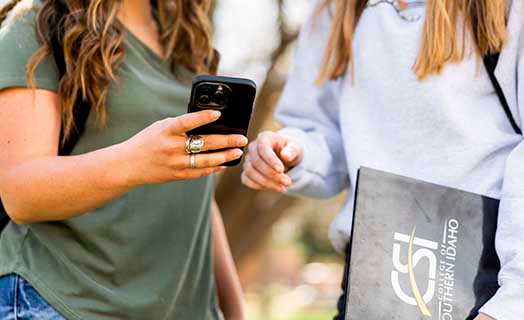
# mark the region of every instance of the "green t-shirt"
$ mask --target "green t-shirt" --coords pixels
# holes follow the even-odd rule
[[[212,192],[212,178],[137,187],[112,202],[86,214],[63,221],[18,225],[10,223],[2,233],[0,240],[0,275],[15,273],[25,277],[47,301],[67,319],[85,320],[110,319],[223,319],[218,307],[211,262],[211,239],[210,200]],[[94,112],[89,116],[87,129],[72,153],[79,154],[113,145],[128,139],[155,121],[184,114],[190,88],[176,79],[171,72],[168,64],[126,30],[125,35],[125,59],[118,71],[119,82],[111,84],[106,106],[109,118],[107,128],[101,129],[94,126]],[[0,30],[0,89],[11,87],[27,87],[25,75],[27,62],[38,47],[35,30],[35,8],[27,11],[13,12]],[[54,61],[51,56],[38,68],[36,78],[36,87],[56,91],[58,75]]]

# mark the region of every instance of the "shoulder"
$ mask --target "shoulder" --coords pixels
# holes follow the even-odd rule
[[[320,0],[321,1],[314,1],[307,18],[302,27],[298,38],[298,42],[295,60],[298,60],[299,64],[314,65],[315,68],[318,68],[321,62],[327,43],[331,29],[333,8],[323,5],[324,1]],[[307,62],[303,60],[308,60]]]
[[[0,25],[0,43],[4,44],[6,42],[14,41],[22,43],[31,40],[36,40],[36,20],[37,12],[40,6],[40,1],[36,0],[22,0],[13,8],[8,12],[5,18]],[[6,3],[9,1],[3,1]]]
[[[499,64],[510,69],[507,70],[512,70],[524,54],[524,1],[520,0],[508,0],[508,6],[507,23],[508,39],[501,53],[501,60]]]
[[[306,34],[307,37],[320,38],[324,38],[328,37],[331,27],[333,18],[334,6],[329,4],[324,4],[323,0],[318,1],[314,1],[314,4],[311,8],[308,18],[305,23],[302,30],[302,35]]]
[[[521,42],[524,37],[523,32],[524,34],[524,1],[520,0],[509,0],[508,3],[509,12],[508,13],[508,32],[510,37],[510,41],[516,40],[511,38],[519,37]]]
[[[0,56],[3,63],[0,64],[0,89],[15,86],[27,86],[26,75],[27,65],[33,55],[41,46],[37,36],[36,23],[36,19],[38,11],[41,6],[41,0],[22,0],[12,9],[8,13],[6,17],[0,26]],[[57,76],[56,66],[52,58],[47,57],[39,65],[35,74],[36,86],[40,88],[46,88],[52,90],[56,90]],[[9,1],[0,0],[2,6]]]

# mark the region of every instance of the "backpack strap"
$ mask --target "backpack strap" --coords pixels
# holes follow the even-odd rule
[[[503,108],[511,125],[516,133],[522,135],[522,130],[518,126],[509,107],[509,105],[507,101],[503,91],[495,75],[495,70],[499,59],[500,53],[495,53],[487,55],[483,58],[484,64],[494,88],[496,93]]]
[[[66,140],[64,144],[62,144],[64,134],[63,125],[61,129],[60,136],[59,155],[63,156],[66,155],[70,155],[85,130],[88,117],[89,117],[91,106],[83,99],[81,94],[78,94],[73,110],[74,127],[70,135]],[[59,78],[62,78],[66,73],[66,66],[63,48],[61,41],[62,36],[59,30],[62,29],[57,25],[52,32],[50,39],[54,59],[59,72]]]

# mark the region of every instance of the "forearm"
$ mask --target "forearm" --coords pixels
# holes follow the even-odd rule
[[[224,226],[219,209],[214,199],[212,205],[213,253],[214,263],[213,267],[217,288],[220,305],[221,309],[228,320],[233,319],[237,320],[244,319],[243,297],[241,285],[227,240]]]
[[[524,168],[522,164],[524,160],[524,142],[521,142],[510,154],[506,161],[503,187],[500,200],[496,236],[496,248],[501,268],[498,275],[498,280],[500,287],[492,298],[481,308],[481,312],[498,320],[515,319],[524,319],[524,310],[522,303],[524,296],[524,239],[523,235],[524,227],[524,186],[522,182],[524,177]]]
[[[62,157],[53,156],[37,158],[23,161],[11,167],[2,178],[0,185],[2,201],[8,213],[16,223],[32,223],[46,221],[62,220],[77,216],[97,208],[111,201],[127,192],[130,188],[126,181],[125,170],[126,164],[120,152],[119,145],[114,146],[81,155]]]

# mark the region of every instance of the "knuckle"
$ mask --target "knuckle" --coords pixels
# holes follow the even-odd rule
[[[205,170],[201,170],[196,173],[196,177],[199,178],[207,175],[207,171]]]
[[[176,157],[170,162],[169,166],[171,170],[175,170],[177,171],[185,168],[185,161],[182,160],[181,157]],[[189,164],[189,159],[187,162],[188,166]]]
[[[208,150],[213,147],[213,141],[212,137],[211,137],[207,135],[204,135],[202,136],[203,140],[203,150]]]
[[[265,185],[265,181],[263,179],[259,179],[261,178],[257,176],[250,176],[249,178],[255,183],[262,186]]]
[[[151,126],[152,127],[154,128],[161,127],[165,126],[165,119],[163,120],[158,120],[152,123]]]
[[[259,170],[261,169],[263,165],[262,166],[262,161],[259,159],[255,159],[254,161],[253,159],[252,167],[255,168],[259,169]]]
[[[168,126],[173,120],[172,118],[163,118],[165,119],[161,119],[154,122],[153,125],[164,127]]]
[[[178,118],[173,119],[172,127],[173,131],[174,131],[178,133],[183,133],[186,121],[185,118],[181,117],[176,117]]]
[[[155,131],[159,131],[160,133],[165,134],[169,132],[169,126],[166,119],[162,120],[159,120],[153,123],[151,126]]]
[[[245,176],[247,175],[242,175],[241,180],[242,183],[246,186],[250,188],[255,188],[254,184],[252,184],[250,180]]]
[[[258,137],[262,139],[266,139],[270,137],[272,133],[269,131],[264,131],[260,133],[259,133]]]
[[[263,154],[265,151],[266,147],[263,143],[259,143],[258,145],[257,143],[256,149],[259,154]]]
[[[258,176],[258,181],[259,181],[261,185],[267,186],[272,184],[270,180],[269,180],[264,176],[260,174]]]
[[[248,173],[248,175],[249,179],[258,184],[261,184],[259,183],[264,181],[263,180],[260,176],[256,174],[256,171],[252,170]]]
[[[202,167],[206,167],[206,168],[211,166],[211,161],[208,157],[204,157],[201,161],[201,165]]]
[[[237,138],[234,136],[228,136],[226,142],[228,146],[233,146],[237,145]]]
[[[254,159],[251,164],[253,168],[258,170],[261,171],[262,171],[264,167],[263,164],[263,159],[262,161],[259,157],[258,159]]]
[[[167,155],[171,155],[175,153],[177,150],[178,145],[176,142],[169,139],[167,139],[161,144],[160,149],[160,151],[165,154]]]

